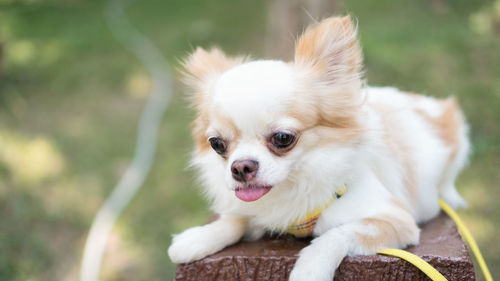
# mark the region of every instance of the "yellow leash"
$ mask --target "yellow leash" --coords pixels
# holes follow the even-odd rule
[[[484,259],[475,240],[470,232],[458,215],[447,203],[440,199],[439,203],[441,207],[452,219],[456,224],[459,231],[463,236],[471,249],[482,271],[486,281],[494,281],[491,275]]]
[[[386,249],[379,252],[379,254],[388,255],[398,257],[405,260],[409,262],[419,269],[428,276],[431,280],[436,281],[447,281],[447,279],[439,272],[428,263],[421,258],[407,251],[398,249]]]
[[[447,203],[442,200],[439,200],[439,205],[448,216],[452,218],[461,234],[462,234],[477,260],[482,271],[486,281],[493,281],[492,277],[475,240],[458,215]],[[421,258],[407,251],[396,249],[387,249],[379,252],[380,254],[393,256],[401,258],[409,262],[415,266],[428,276],[432,281],[447,281],[447,279],[428,263]]]

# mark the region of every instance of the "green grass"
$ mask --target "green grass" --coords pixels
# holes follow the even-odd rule
[[[106,27],[102,11],[106,1],[16,1],[0,0],[0,38],[4,43],[0,87],[0,280],[76,280],[83,246],[93,216],[125,170],[133,154],[138,119],[148,93],[149,82],[146,70],[137,59],[119,44]],[[494,276],[500,276],[500,231],[496,225],[500,217],[500,206],[495,200],[499,195],[500,175],[497,171],[500,166],[500,43],[499,33],[479,34],[471,29],[470,18],[473,13],[491,9],[491,1],[450,1],[446,10],[433,8],[429,1],[404,1],[388,0],[368,2],[359,0],[341,2],[340,9],[358,17],[361,40],[365,53],[366,75],[370,84],[396,86],[406,90],[442,97],[450,95],[457,96],[469,120],[474,149],[470,165],[459,178],[458,187],[472,206],[461,212],[478,239]],[[174,96],[161,125],[157,157],[147,181],[119,220],[105,256],[103,277],[107,280],[171,280],[175,271],[166,254],[171,234],[206,221],[210,214],[207,204],[200,194],[194,173],[186,168],[192,144],[189,123],[194,117],[184,101],[182,88],[176,83]],[[131,19],[160,49],[173,67],[194,47],[218,45],[230,53],[251,53],[258,57],[264,55],[267,9],[267,1],[180,1],[145,0],[136,2],[127,10]]]

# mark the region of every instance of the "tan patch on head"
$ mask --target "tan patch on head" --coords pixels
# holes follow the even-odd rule
[[[223,110],[218,106],[214,107],[216,108],[209,112],[207,110],[202,113],[193,123],[193,132],[198,150],[199,153],[203,153],[212,150],[210,143],[208,140],[209,137],[206,133],[208,127],[212,124],[217,124],[217,126],[224,128],[224,131],[229,131],[231,135],[221,135],[215,137],[221,137],[226,143],[227,147],[227,151],[224,155],[220,155],[225,159],[227,159],[231,152],[237,145],[237,144],[241,138],[241,130],[236,126],[231,118],[223,112]]]
[[[355,106],[344,111],[336,110],[334,106],[331,107],[330,112],[325,113],[324,105],[319,98],[314,101],[314,97],[303,96],[294,100],[294,102],[288,105],[284,114],[297,120],[302,124],[301,128],[301,132],[308,132],[313,133],[316,137],[318,141],[310,143],[313,145],[327,145],[333,143],[346,143],[351,141],[364,132],[364,126],[358,122],[359,107]],[[308,104],[303,100],[309,100]],[[335,100],[335,97],[330,98]]]
[[[325,118],[321,118],[318,123],[318,126],[329,128],[330,129],[324,133],[323,138],[333,140],[337,142],[344,143],[348,142],[352,140],[357,136],[364,132],[364,128],[357,119],[357,110],[352,112],[352,114],[348,116],[339,116],[329,119]]]
[[[307,104],[303,102],[301,98],[295,98],[288,102],[282,115],[288,116],[297,120],[301,123],[301,129],[309,128],[313,126],[318,123],[319,117],[318,107],[315,103],[311,102]],[[304,97],[303,99],[311,101],[308,97]]]
[[[326,146],[334,144],[344,144],[349,142],[353,140],[360,135],[362,131],[363,131],[361,127],[349,128],[351,129],[345,128],[341,129],[318,125],[309,129],[303,133],[304,137],[304,143],[305,143],[312,148]],[[309,138],[307,142],[305,140],[306,136]]]
[[[216,106],[212,113],[212,117],[214,122],[215,122],[220,126],[226,129],[226,130],[230,130],[232,135],[231,138],[233,140],[239,140],[241,136],[241,131],[236,125],[233,121],[231,117],[224,113],[220,106]]]
[[[417,113],[421,115],[427,122],[437,129],[439,136],[447,146],[451,147],[450,159],[454,158],[454,157],[458,150],[459,146],[459,131],[463,123],[463,117],[458,105],[458,104],[454,98],[449,98],[441,102],[443,110],[440,116],[436,117],[431,116],[422,110],[417,110]]]
[[[240,141],[242,132],[235,124],[231,118],[227,115],[224,112],[219,106],[216,106],[212,113],[213,122],[217,123],[217,124],[225,129],[230,131],[231,133],[230,139],[225,139],[227,147],[227,151],[223,157],[228,158],[231,153]],[[229,136],[220,136],[226,138]]]
[[[298,143],[303,143],[304,141],[311,146],[322,146],[337,143],[343,144],[353,140],[363,132],[364,132],[364,128],[356,119],[357,112],[352,113],[353,116],[342,118],[341,117],[327,120],[318,114],[319,109],[310,108],[308,113],[302,110],[290,111],[286,113],[286,114],[302,123],[300,134],[305,137],[299,139]],[[303,138],[306,138],[309,137],[307,141]],[[298,104],[296,108],[300,108]],[[314,140],[309,138],[314,137]]]

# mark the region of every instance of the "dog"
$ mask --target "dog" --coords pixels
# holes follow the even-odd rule
[[[442,100],[401,91],[395,88],[366,86],[363,78],[361,49],[357,37],[357,27],[348,16],[327,18],[305,30],[296,42],[294,61],[262,60],[251,61],[246,57],[228,57],[218,49],[206,50],[198,48],[184,62],[184,80],[193,91],[192,102],[198,114],[192,126],[196,147],[192,163],[198,169],[213,211],[221,215],[217,220],[206,225],[190,228],[174,237],[168,253],[173,263],[186,263],[201,259],[243,239],[257,240],[267,232],[292,234],[299,237],[313,235],[312,243],[302,250],[290,275],[290,280],[333,280],[337,268],[346,255],[370,255],[386,248],[402,248],[419,243],[419,223],[433,219],[439,212],[438,198],[442,199],[455,208],[467,205],[453,186],[455,179],[467,161],[470,147],[466,122],[457,102],[452,98]]]

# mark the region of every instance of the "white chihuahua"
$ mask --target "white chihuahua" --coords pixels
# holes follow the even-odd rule
[[[439,212],[438,197],[456,208],[466,203],[455,190],[454,180],[467,161],[469,146],[464,118],[454,99],[441,100],[400,91],[394,88],[378,88],[364,87],[362,77],[362,56],[354,25],[349,17],[331,17],[307,29],[297,41],[294,62],[267,60],[249,61],[245,58],[229,58],[217,49],[206,51],[199,48],[185,61],[186,83],[194,89],[193,101],[198,113],[193,130],[196,146],[193,162],[199,170],[214,212],[221,214],[219,219],[207,225],[191,228],[175,236],[168,252],[173,263],[187,263],[203,258],[239,241],[243,237],[251,240],[258,239],[266,232],[289,233],[300,237],[310,235],[315,237],[311,244],[302,250],[289,280],[333,280],[336,269],[346,255],[370,255],[386,248],[402,248],[419,242],[419,223],[434,218]]]

